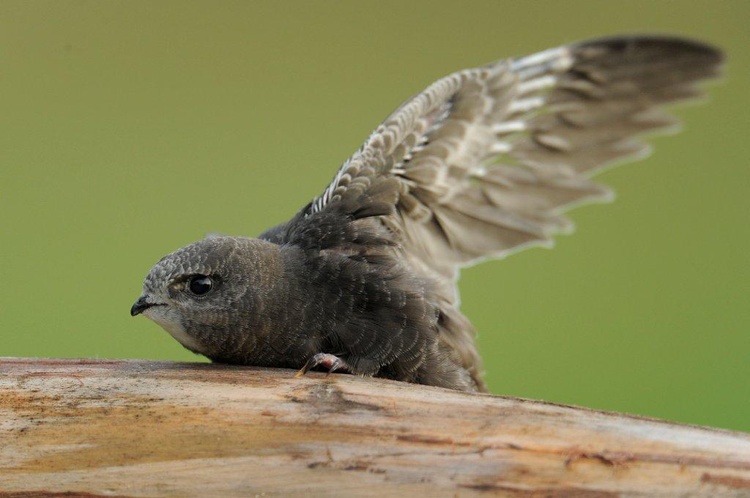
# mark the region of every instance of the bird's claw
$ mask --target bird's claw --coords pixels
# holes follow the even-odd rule
[[[327,372],[327,376],[334,372],[343,370],[350,371],[349,365],[342,359],[332,354],[324,353],[317,353],[310,358],[300,370],[296,373],[295,377],[299,378],[306,374],[310,370],[319,366],[323,367]]]

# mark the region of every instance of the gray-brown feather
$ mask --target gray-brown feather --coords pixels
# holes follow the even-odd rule
[[[581,203],[609,199],[609,189],[591,182],[590,176],[614,162],[643,155],[648,150],[638,137],[644,132],[672,127],[676,123],[660,106],[697,95],[696,82],[717,75],[723,55],[717,50],[694,41],[662,37],[625,37],[590,41],[453,73],[404,103],[375,130],[357,152],[344,163],[326,190],[288,222],[266,231],[257,239],[221,237],[202,240],[167,256],[153,268],[144,285],[144,294],[131,311],[157,320],[188,348],[221,362],[299,368],[318,353],[337,355],[355,373],[468,390],[485,390],[473,326],[461,312],[456,282],[460,268],[488,258],[498,258],[526,247],[551,243],[553,235],[573,229],[563,211]],[[211,276],[216,288],[205,296],[192,296],[183,289],[192,274]]]
[[[401,261],[414,273],[432,280],[436,288],[430,299],[437,301],[442,317],[438,326],[442,350],[471,374],[481,389],[481,362],[474,345],[474,329],[460,312],[456,281],[460,267],[535,245],[549,245],[554,234],[572,231],[572,223],[562,214],[565,209],[584,202],[609,200],[611,191],[590,181],[590,176],[616,161],[643,155],[649,150],[637,137],[644,132],[675,126],[675,120],[660,109],[661,105],[697,95],[696,82],[717,75],[722,58],[719,51],[695,41],[664,37],[625,37],[590,41],[456,73],[442,79],[402,105],[374,131],[360,150],[344,164],[329,187],[300,214],[309,219],[329,210],[338,210],[337,204],[352,196],[367,196],[370,185],[391,187],[395,211],[380,216],[378,222],[387,227]]]

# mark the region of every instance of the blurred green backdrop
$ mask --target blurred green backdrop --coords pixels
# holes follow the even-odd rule
[[[169,2],[1,1],[0,6],[0,254],[3,274],[0,289],[0,355],[198,360],[149,320],[130,318],[128,311],[150,266],[163,255],[210,232],[252,235],[287,218],[325,187],[339,165],[399,102],[451,71],[584,38],[626,32],[670,32],[701,38],[726,49],[731,60],[723,84],[711,86],[709,104],[676,109],[687,125],[680,135],[653,139],[656,151],[652,158],[607,172],[599,178],[618,190],[615,204],[585,207],[572,214],[579,227],[575,236],[559,238],[555,251],[536,249],[465,271],[462,281],[464,309],[478,328],[490,386],[494,392],[750,431],[749,173],[746,149],[750,109],[749,2],[452,2]]]

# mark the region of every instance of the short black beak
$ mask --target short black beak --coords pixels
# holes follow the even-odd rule
[[[131,316],[135,316],[141,314],[146,310],[154,305],[154,303],[148,303],[145,296],[141,296],[132,306],[130,312]]]

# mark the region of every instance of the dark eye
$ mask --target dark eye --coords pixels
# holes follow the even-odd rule
[[[213,279],[211,277],[203,275],[195,275],[189,279],[188,283],[188,287],[191,293],[198,295],[204,295],[211,291],[214,285]]]

